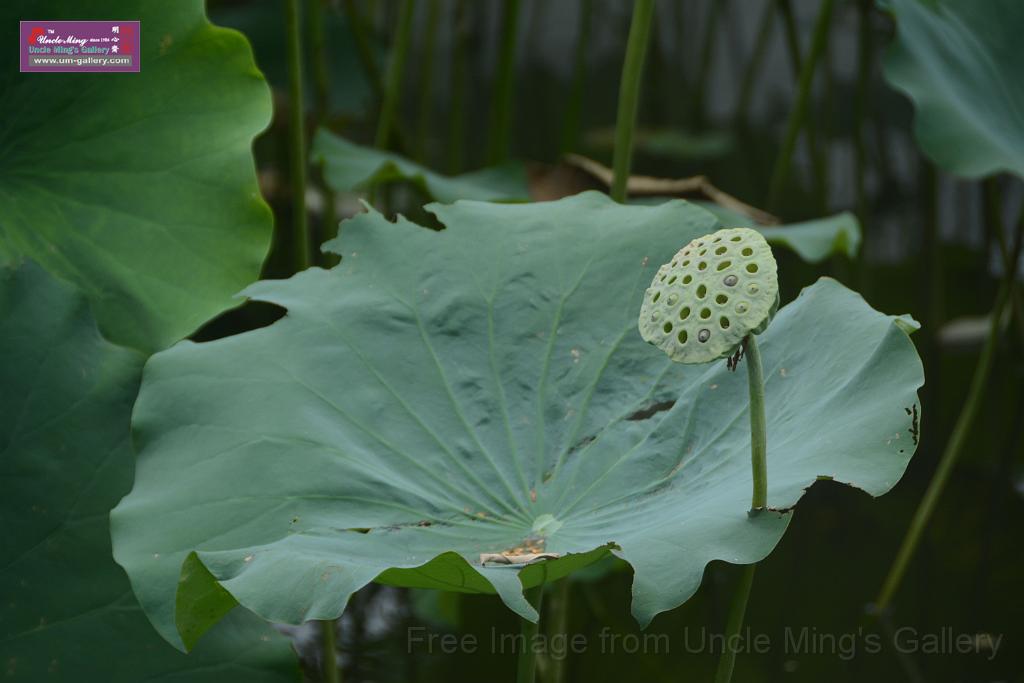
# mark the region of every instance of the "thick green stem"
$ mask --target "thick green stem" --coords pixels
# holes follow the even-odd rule
[[[490,133],[488,153],[488,163],[495,164],[504,161],[507,157],[510,143],[515,67],[515,49],[517,40],[518,14],[519,0],[504,0],[503,7],[502,33],[494,83],[494,95],[491,102],[490,119]]]
[[[343,0],[343,5],[351,34],[354,41],[357,53],[375,98],[379,100],[383,99],[384,93],[378,66],[368,39],[364,20],[355,4],[355,0]]]
[[[800,69],[796,101],[788,119],[786,131],[781,150],[771,177],[769,199],[769,207],[776,207],[779,199],[787,181],[793,155],[799,133],[807,118],[814,75],[817,64],[825,49],[834,5],[834,0],[823,0],[816,22],[810,50]],[[811,149],[812,160],[816,160],[817,150]]]
[[[536,675],[536,656],[535,641],[539,628],[539,624],[520,618],[522,640],[517,662],[516,683],[534,683]],[[525,590],[526,600],[537,610],[538,616],[541,612],[543,598],[544,584]]]
[[[767,450],[764,383],[762,363],[755,335],[749,334],[745,342],[745,355],[747,363],[750,411],[752,480],[753,478],[752,509],[758,510],[767,507],[767,473],[766,454]]]
[[[325,31],[323,19],[323,5],[326,0],[309,0],[308,6],[310,45],[313,76],[315,109],[314,117],[318,125],[322,125],[328,115],[329,101],[329,80],[328,63],[325,47]]]
[[[466,57],[468,49],[469,31],[468,0],[456,0],[453,22],[454,43],[451,64],[451,96],[449,112],[448,156],[447,165],[449,173],[455,174],[462,170],[463,155],[465,119],[467,70]]]
[[[285,0],[289,79],[289,152],[293,217],[293,246],[296,271],[304,270],[310,265],[309,240],[305,199],[307,173],[304,123],[301,41],[301,22],[299,0]]]
[[[769,44],[775,17],[775,9],[772,3],[767,3],[763,10],[754,46],[743,77],[735,115],[736,125],[741,126],[746,124],[754,88],[757,81],[757,76],[765,60],[764,58]]]
[[[403,83],[404,67],[411,37],[412,21],[415,8],[415,0],[402,0],[396,37],[392,50],[384,86],[384,94],[375,142],[376,148],[383,149],[388,147],[390,134],[395,123]]]
[[[575,47],[573,75],[563,128],[562,139],[562,153],[574,151],[578,143],[586,80],[586,63],[591,31],[593,0],[581,0],[577,42]]]
[[[1012,267],[1005,272],[991,315],[988,334],[973,375],[965,402],[944,450],[935,473],[914,515],[907,533],[885,580],[874,606],[875,614],[881,614],[888,608],[913,556],[966,441],[978,412],[991,370],[1001,330],[1001,320],[1015,283],[1021,238],[1019,230],[1012,258]]]
[[[320,622],[322,639],[322,645],[324,657],[323,662],[323,674],[325,683],[341,683],[342,678],[337,659],[336,640],[336,630],[337,624],[335,620],[325,620]]]
[[[709,7],[707,23],[699,60],[692,104],[692,122],[694,127],[698,129],[703,126],[705,117],[705,97],[708,79],[711,70],[713,51],[717,43],[716,37],[719,18],[729,0],[717,0]]]
[[[625,60],[620,83],[613,165],[614,177],[611,193],[611,198],[620,203],[626,200],[628,178],[630,174],[633,148],[633,136],[637,115],[643,67],[648,44],[654,9],[654,0],[636,0],[634,7]]]
[[[735,647],[739,638],[739,634],[742,627],[755,573],[756,564],[751,564],[744,567],[731,604],[726,626],[725,643],[718,665],[713,683],[729,683],[733,672],[737,651]]]
[[[433,105],[433,77],[436,46],[436,40],[440,15],[440,0],[429,0],[426,30],[424,34],[424,43],[420,66],[419,81],[420,90],[418,108],[418,116],[415,145],[416,153],[416,159],[422,163],[425,159],[427,146],[426,142],[430,129],[431,116]]]
[[[547,627],[547,644],[551,644],[567,637],[567,630],[570,596],[570,578],[566,577],[556,583],[552,587],[548,602]],[[542,680],[546,683],[562,683],[565,678],[565,652],[560,655],[549,656],[542,672]]]

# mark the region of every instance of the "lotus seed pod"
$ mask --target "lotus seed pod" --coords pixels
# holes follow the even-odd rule
[[[748,334],[757,334],[765,329],[778,308],[779,296],[776,264],[769,245],[758,232],[745,228],[729,228],[693,240],[677,253],[670,262],[660,268],[646,291],[639,318],[639,327],[642,338],[662,349],[673,361],[683,363],[704,363],[733,354]]]

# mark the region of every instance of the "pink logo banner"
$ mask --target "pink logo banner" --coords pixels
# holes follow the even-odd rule
[[[141,64],[140,21],[20,21],[20,71],[25,72],[139,72]]]

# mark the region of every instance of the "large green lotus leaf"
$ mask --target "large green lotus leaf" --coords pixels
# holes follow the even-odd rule
[[[1024,24],[1024,3],[1017,0],[888,0],[884,6],[896,16],[897,38],[885,60],[885,75],[890,84],[907,94],[917,106],[915,129],[918,142],[926,154],[947,170],[966,177],[977,177],[1008,170],[1024,178],[1024,84],[1021,79],[1024,68],[1024,52],[1020,50],[1021,28]]]
[[[4,111],[0,142],[0,241],[11,251],[31,257],[51,272],[77,285],[91,301],[103,331],[111,340],[146,351],[164,347],[192,332],[201,323],[237,303],[233,295],[256,278],[269,244],[272,220],[268,206],[260,199],[250,147],[252,138],[270,121],[270,91],[254,64],[250,48],[241,34],[212,26],[205,18],[202,0],[117,0],[32,2],[25,0],[0,2],[0,24],[14,28],[19,20],[137,19],[141,21],[141,71],[137,73],[18,73],[12,63],[0,73],[0,107]]]
[[[725,362],[696,366],[674,364],[639,337],[637,319],[642,297],[657,268],[691,239],[719,227],[710,213],[680,200],[653,207],[620,205],[593,191],[555,202],[523,205],[468,202],[429,207],[448,229],[438,233],[370,212],[353,218],[329,248],[345,252],[342,266],[251,286],[246,295],[288,308],[288,315],[269,327],[209,343],[184,342],[151,358],[133,417],[139,460],[135,488],[111,514],[116,558],[128,571],[141,602],[167,638],[181,645],[178,630],[191,638],[236,600],[267,619],[293,622],[339,615],[350,593],[369,581],[476,592],[497,591],[510,607],[529,619],[536,614],[522,598],[522,586],[553,579],[614,551],[635,568],[633,612],[642,624],[683,602],[695,591],[710,560],[751,563],[769,554],[789,523],[789,509],[819,476],[851,483],[876,496],[896,484],[915,448],[912,432],[922,368],[910,339],[895,322],[834,281],[822,279],[779,313],[760,341],[766,374],[770,511],[749,517],[751,487],[746,375],[728,373]],[[518,567],[482,565],[480,555],[522,549],[560,554],[558,560]],[[219,591],[220,601],[195,610],[195,597]]]
[[[288,642],[268,625],[240,609],[217,627],[191,656],[182,655],[160,638],[133,597],[127,578],[111,557],[108,511],[131,486],[134,461],[130,446],[130,411],[140,379],[143,356],[102,339],[85,299],[32,263],[19,269],[0,269],[0,477],[0,513],[4,521],[0,558],[0,651],[5,681],[49,681],[125,683],[154,680],[191,682],[254,681],[273,683],[298,680],[297,664]]]
[[[425,195],[428,201],[453,202],[460,199],[470,199],[484,201],[524,201],[530,198],[526,169],[522,164],[510,163],[454,176],[444,176],[399,155],[357,145],[321,128],[314,137],[312,154],[315,160],[323,161],[326,181],[337,191],[365,190],[377,186],[400,181],[412,183]]]

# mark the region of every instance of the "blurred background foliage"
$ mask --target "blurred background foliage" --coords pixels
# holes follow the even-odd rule
[[[788,251],[778,251],[784,302],[824,273],[860,291],[872,306],[890,313],[910,313],[924,324],[914,338],[926,363],[922,444],[901,484],[881,500],[828,481],[813,486],[778,549],[761,564],[746,620],[751,634],[766,633],[774,645],[767,654],[741,653],[734,680],[854,681],[867,680],[950,681],[1020,680],[1024,665],[1023,544],[1024,496],[1021,335],[1003,335],[979,412],[960,460],[886,619],[872,625],[865,619],[959,413],[987,330],[987,316],[1002,274],[996,222],[1014,225],[1022,203],[1021,181],[1006,176],[984,183],[950,176],[921,154],[913,136],[911,102],[883,79],[882,62],[896,32],[893,18],[866,0],[840,0],[822,25],[824,43],[811,75],[809,108],[784,179],[775,171],[798,90],[799,70],[812,53],[821,3],[816,0],[659,0],[643,80],[632,173],[674,179],[706,175],[718,188],[789,223],[850,210],[861,220],[860,253],[809,265]],[[395,111],[382,147],[440,175],[463,174],[503,161],[535,201],[604,185],[564,159],[573,152],[611,167],[618,85],[633,3],[612,0],[422,0],[412,3],[410,40]],[[347,681],[511,680],[513,656],[489,652],[490,633],[517,633],[517,622],[496,598],[424,593],[371,585],[356,595],[339,624],[341,659]],[[306,140],[322,128],[366,149],[381,141],[380,119],[388,60],[403,20],[400,0],[307,0],[302,3]],[[564,659],[565,680],[710,680],[718,651],[690,652],[703,630],[720,634],[738,569],[724,564],[710,565],[701,591],[683,607],[656,619],[647,634],[667,634],[669,646],[657,654],[599,653],[602,627],[620,634],[640,634],[629,613],[629,569],[610,561],[569,586],[568,632],[586,634],[591,651]],[[210,19],[246,34],[275,93],[275,122],[255,144],[262,190],[276,213],[278,234],[264,276],[284,277],[293,271],[285,22],[281,3],[246,0],[210,0]],[[452,199],[409,174],[388,169],[360,193],[328,191],[317,163],[306,196],[315,247],[335,234],[338,220],[360,209],[359,197],[435,228],[422,205],[429,194]],[[998,654],[900,654],[889,640],[903,626],[924,634],[1004,635]],[[420,645],[408,650],[405,630],[420,625],[435,633],[475,634],[482,645],[476,653],[443,656]],[[196,338],[214,338],[269,322],[282,312],[266,305],[249,304],[208,324]],[[785,651],[786,629],[797,636],[804,627],[814,634],[853,635],[858,656],[842,658],[838,643],[799,653]],[[319,638],[312,626],[292,630],[313,681],[319,674]],[[882,635],[882,652],[865,654],[866,635]],[[541,672],[550,680],[558,660],[548,659]],[[511,60],[510,85],[499,67]]]

